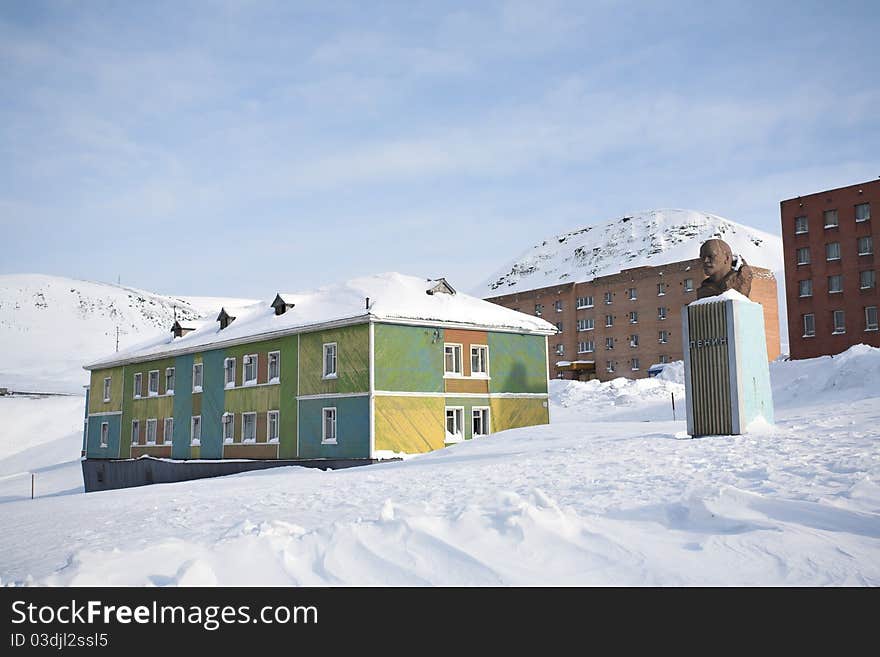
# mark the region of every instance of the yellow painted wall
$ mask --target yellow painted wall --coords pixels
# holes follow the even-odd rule
[[[423,453],[444,447],[445,431],[445,403],[443,398],[434,397],[376,396],[375,401],[375,450],[390,450],[394,452]]]
[[[491,431],[494,433],[508,429],[549,423],[549,408],[545,406],[549,400],[540,398],[491,398],[489,403],[491,415]]]

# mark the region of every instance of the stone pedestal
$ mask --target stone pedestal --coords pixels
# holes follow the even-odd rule
[[[773,424],[774,417],[762,307],[732,289],[721,295],[701,299],[690,304],[682,310],[683,342],[685,369],[687,429],[691,436],[743,434],[751,422],[759,418]]]

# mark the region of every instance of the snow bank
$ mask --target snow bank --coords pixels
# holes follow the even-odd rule
[[[770,364],[771,379],[774,402],[777,407],[788,407],[810,405],[820,401],[852,401],[880,397],[880,348],[859,344],[838,355],[793,361],[775,361]]]

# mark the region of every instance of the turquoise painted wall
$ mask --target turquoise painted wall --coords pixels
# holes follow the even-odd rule
[[[369,426],[369,396],[358,397],[299,400],[299,458],[369,458],[370,453]],[[337,407],[337,445],[322,445],[322,411],[323,407]]]
[[[116,415],[96,416],[90,417],[88,424],[88,430],[86,450],[88,458],[117,458],[119,453],[120,441],[121,414]],[[107,422],[109,431],[107,444],[106,448],[100,448],[101,426],[103,422]]]
[[[548,389],[545,337],[538,335],[527,335],[489,332],[488,336],[490,368],[490,376],[489,389],[490,393],[506,392],[525,393],[547,393]]]
[[[375,351],[375,386],[376,390],[427,392],[444,392],[443,367],[444,334],[443,329],[385,324],[376,324],[374,337]]]
[[[203,459],[222,459],[223,451],[221,417],[224,410],[225,397],[224,382],[224,366],[225,350],[219,349],[203,352],[203,385],[201,414],[202,420],[202,428],[201,445],[199,457]]]
[[[88,430],[88,426],[87,419],[88,421],[89,398],[89,388],[85,388],[85,399],[84,420],[83,429],[82,448],[82,452],[86,453],[87,445]]]
[[[192,370],[194,359],[194,355],[183,355],[175,358],[175,384],[173,408],[174,423],[172,453],[172,458],[179,459],[186,459],[190,458],[191,436],[192,400]]]

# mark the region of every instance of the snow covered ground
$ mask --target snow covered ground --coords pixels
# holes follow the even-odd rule
[[[69,398],[0,399],[0,413],[12,426],[0,448],[0,572],[3,583],[74,585],[879,585],[880,573],[880,349],[857,347],[835,358],[771,364],[778,425],[754,435],[683,440],[684,420],[672,421],[671,394],[676,396],[677,417],[683,418],[684,396],[680,368],[666,378],[602,383],[551,382],[551,425],[508,431],[401,462],[337,471],[285,468],[221,478],[83,495],[78,461],[82,407]],[[37,500],[29,500],[31,470],[36,470]]]

